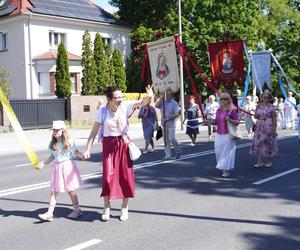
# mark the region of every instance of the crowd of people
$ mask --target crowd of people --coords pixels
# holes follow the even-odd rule
[[[103,197],[103,210],[100,219],[107,222],[110,218],[110,201],[116,199],[121,199],[120,220],[124,221],[129,219],[128,207],[129,199],[135,197],[134,172],[133,163],[130,157],[129,148],[131,141],[127,134],[129,127],[129,117],[136,108],[140,108],[138,116],[142,121],[143,133],[145,141],[144,154],[155,149],[153,137],[159,123],[156,108],[160,110],[161,120],[164,137],[164,161],[172,159],[172,152],[170,148],[174,148],[176,160],[181,157],[181,149],[176,138],[176,120],[179,115],[180,105],[174,98],[170,88],[155,102],[155,108],[151,104],[153,93],[151,85],[146,88],[147,96],[141,101],[124,101],[123,94],[119,88],[113,86],[106,89],[107,104],[103,106],[99,105],[94,124],[87,140],[85,152],[80,152],[68,134],[64,121],[53,121],[52,136],[49,146],[50,156],[36,167],[40,169],[51,163],[50,201],[47,212],[38,215],[42,221],[52,221],[58,193],[68,192],[73,206],[73,210],[67,217],[71,219],[76,219],[82,215],[76,191],[82,184],[78,168],[72,158],[73,154],[83,160],[89,159],[91,147],[97,135],[103,144],[102,161],[103,172],[101,197]],[[232,134],[231,127],[237,127],[243,119],[249,137],[253,138],[249,153],[255,156],[257,160],[254,166],[256,168],[272,166],[272,158],[278,153],[277,136],[277,128],[296,128],[296,117],[300,118],[300,104],[296,106],[296,101],[290,92],[284,101],[280,98],[274,98],[269,90],[265,90],[258,99],[248,96],[242,112],[238,109],[229,93],[222,93],[217,102],[214,95],[209,95],[201,123],[208,127],[208,140],[213,141],[213,133],[215,133],[214,145],[216,160],[216,168],[222,171],[222,177],[229,177],[235,165],[236,141]],[[197,136],[199,132],[199,121],[201,117],[200,107],[195,102],[195,97],[191,95],[188,99],[189,104],[186,109],[187,128],[186,133],[191,140],[191,146],[195,146]],[[298,119],[298,133],[300,146],[300,119]]]

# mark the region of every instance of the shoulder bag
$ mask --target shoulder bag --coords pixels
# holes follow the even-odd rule
[[[231,139],[236,140],[242,139],[243,136],[242,135],[240,128],[240,127],[238,124],[237,126],[232,123],[229,121],[227,121],[228,132],[231,138]]]

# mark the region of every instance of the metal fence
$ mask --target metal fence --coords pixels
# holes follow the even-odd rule
[[[51,127],[53,120],[67,120],[66,105],[66,99],[62,98],[57,99],[46,99],[24,100],[11,100],[10,103],[17,116],[20,123],[23,129],[30,129],[47,128]]]

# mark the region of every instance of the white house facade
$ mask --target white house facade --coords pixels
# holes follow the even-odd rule
[[[11,84],[14,92],[10,99],[27,99],[54,98],[55,82],[55,64],[58,44],[63,41],[67,50],[70,64],[70,71],[72,83],[72,91],[74,95],[80,94],[81,88],[81,68],[82,38],[85,30],[89,31],[93,40],[97,32],[100,33],[105,43],[109,43],[113,49],[118,48],[122,54],[124,59],[129,55],[131,50],[129,34],[130,28],[117,22],[112,16],[88,0],[30,0],[0,0],[0,70],[7,70],[10,75]]]

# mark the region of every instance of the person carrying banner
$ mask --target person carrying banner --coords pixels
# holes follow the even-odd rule
[[[227,125],[227,121],[229,121],[235,125],[239,125],[239,120],[237,112],[234,108],[231,97],[228,93],[223,93],[220,98],[220,105],[217,111],[215,120],[211,121],[206,121],[207,125],[208,124],[217,126],[216,136],[214,145],[216,158],[217,163],[216,168],[223,171],[222,176],[225,178],[230,176],[230,170],[234,169],[235,164],[236,142],[231,138],[229,134]]]
[[[170,88],[166,90],[165,96],[162,94],[160,99],[156,102],[155,107],[161,110],[161,123],[164,127],[164,130],[165,134],[164,134],[166,142],[165,149],[165,157],[161,160],[167,160],[171,159],[171,144],[173,145],[176,153],[176,159],[179,159],[181,155],[181,150],[177,141],[175,137],[176,125],[176,119],[179,115],[179,106],[178,102],[173,99],[173,93]]]
[[[277,125],[276,116],[276,110],[272,103],[273,98],[270,93],[264,92],[261,96],[259,105],[257,106],[254,117],[257,119],[252,144],[250,150],[250,154],[257,156],[257,162],[253,167],[258,168],[265,166],[266,167],[271,167],[272,163],[271,161],[272,157],[276,155],[278,151],[278,147],[276,139],[277,135],[276,129]],[[267,162],[263,163],[262,158],[267,158]]]

